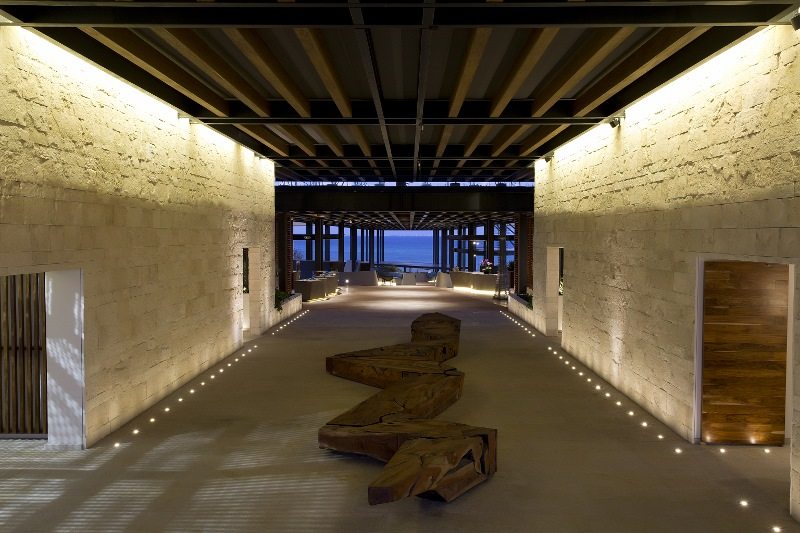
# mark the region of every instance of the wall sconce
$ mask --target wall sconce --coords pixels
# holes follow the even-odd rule
[[[553,157],[553,155],[552,154],[548,154],[543,157],[546,163],[550,163]]]
[[[609,125],[613,128],[615,128],[619,126],[621,122],[620,118],[618,117],[614,117],[609,121]]]

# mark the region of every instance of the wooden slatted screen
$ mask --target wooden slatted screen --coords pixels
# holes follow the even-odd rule
[[[782,445],[785,439],[786,366],[789,265],[748,262],[705,262],[704,283],[702,394],[702,439],[707,442],[718,443]]]
[[[0,276],[0,434],[4,436],[43,435],[47,433],[46,359],[45,312],[45,273]]]

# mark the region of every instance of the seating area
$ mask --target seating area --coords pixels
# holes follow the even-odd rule
[[[299,279],[294,281],[295,291],[301,294],[303,301],[307,301],[328,298],[336,293],[339,285],[338,275],[335,271],[331,273],[320,274],[308,279]]]
[[[497,284],[498,274],[485,274],[477,272],[451,271],[450,276],[453,288],[466,288],[483,291],[495,291]]]

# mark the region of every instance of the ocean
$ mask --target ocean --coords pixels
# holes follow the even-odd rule
[[[399,232],[393,233],[387,232],[385,236],[385,263],[394,263],[421,264],[426,265],[432,263],[432,233],[419,231],[411,232]],[[296,254],[305,259],[305,245],[303,241],[295,241],[294,246]],[[335,241],[331,241],[331,260],[338,261],[338,247]],[[345,259],[349,259],[350,241],[349,235],[345,235]]]
[[[433,245],[432,233],[427,231],[404,232],[400,231],[386,232],[385,237],[385,263],[432,265]],[[305,242],[297,240],[294,245],[296,258],[305,258]],[[338,244],[334,239],[331,243],[331,260],[338,261]],[[349,259],[350,242],[349,235],[345,235],[345,260]],[[483,256],[482,249],[483,245],[482,241],[478,247],[479,262]],[[509,255],[513,254],[513,249],[509,246]]]

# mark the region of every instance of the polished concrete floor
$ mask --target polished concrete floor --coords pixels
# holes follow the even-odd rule
[[[717,447],[689,445],[573,360],[558,351],[557,341],[516,325],[492,299],[433,287],[355,288],[328,301],[306,304],[306,313],[284,327],[252,341],[213,370],[202,375],[88,451],[45,451],[40,443],[0,441],[0,531],[131,531],[530,532],[743,532],[800,531],[788,515],[789,457],[787,448],[730,448],[722,455]],[[495,477],[449,505],[415,498],[374,508],[368,505],[366,487],[382,468],[378,461],[319,450],[316,444],[316,428],[375,392],[372,388],[325,374],[324,359],[329,354],[407,341],[410,321],[420,313],[439,310],[462,320],[461,353],[452,363],[467,374],[463,397],[440,418],[499,429],[499,470]]]

